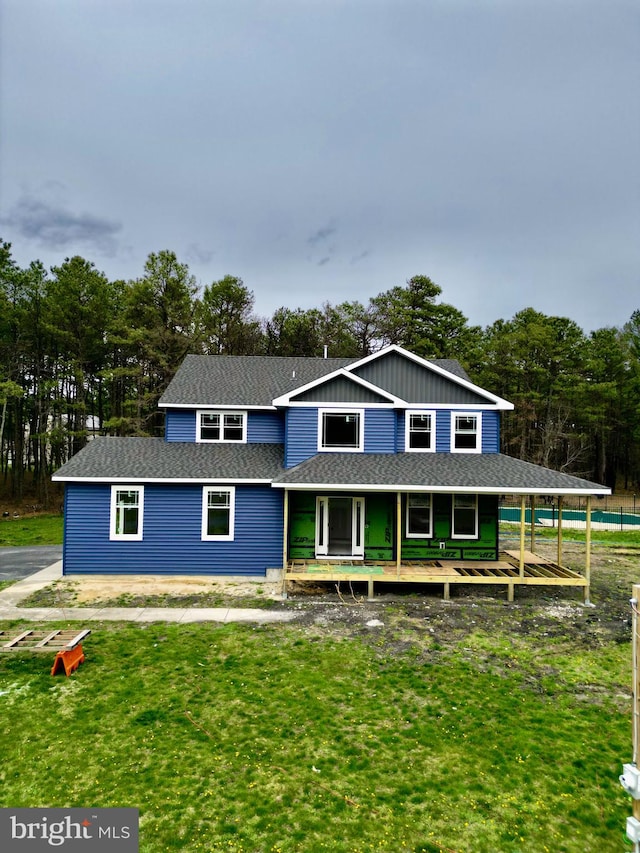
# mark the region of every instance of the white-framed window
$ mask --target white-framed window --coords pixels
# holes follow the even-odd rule
[[[364,411],[355,409],[318,409],[318,450],[328,450],[342,452],[352,452],[363,451],[364,445]]]
[[[456,412],[452,412],[451,419],[451,451],[462,453],[477,453],[481,452],[481,445],[482,423],[481,413]]]
[[[478,538],[478,504],[477,495],[454,495],[452,502],[452,538],[463,539],[474,539]]]
[[[247,443],[247,413],[243,411],[215,411],[199,410],[196,414],[197,421],[196,430],[196,441],[202,443],[212,442],[223,443]]]
[[[435,411],[407,411],[405,419],[405,450],[413,452],[435,452],[435,434],[436,416]]]
[[[424,494],[417,494],[411,493],[407,495],[406,516],[406,534],[407,538],[432,538],[433,534],[433,514],[432,495],[428,493]]]
[[[139,541],[143,539],[144,486],[114,485],[111,488],[110,519],[110,540]]]
[[[201,538],[205,541],[232,541],[234,537],[235,493],[235,487],[204,486],[203,490],[202,507],[202,519]]]

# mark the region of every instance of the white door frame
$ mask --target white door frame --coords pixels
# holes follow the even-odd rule
[[[323,557],[330,556],[334,559],[364,559],[365,503],[363,497],[354,497],[346,495],[340,497],[349,497],[352,502],[351,535],[351,553],[343,555],[329,555],[329,534],[330,496],[316,496],[315,543],[315,551],[316,557]]]

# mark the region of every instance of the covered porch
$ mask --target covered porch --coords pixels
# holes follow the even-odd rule
[[[558,497],[558,519],[555,560],[535,553],[536,536],[535,517],[536,496],[522,496],[520,506],[519,547],[499,551],[496,560],[435,559],[419,560],[411,559],[377,560],[318,557],[307,559],[286,559],[284,576],[285,588],[288,581],[306,582],[355,583],[367,582],[367,593],[370,600],[375,598],[375,584],[420,584],[442,586],[444,600],[450,600],[452,583],[505,587],[507,601],[513,602],[516,586],[577,587],[582,589],[584,602],[589,604],[591,573],[591,495],[586,498],[585,560],[582,573],[563,565],[562,497]],[[528,505],[530,524],[526,523]],[[400,542],[396,553],[401,554]]]
[[[441,585],[448,599],[452,583],[505,587],[508,600],[513,600],[516,586],[581,587],[584,601],[589,603],[591,578],[591,517],[593,497],[610,493],[608,487],[499,454],[412,453],[366,454],[320,454],[287,471],[273,485],[284,489],[283,565],[285,582],[366,582],[370,598],[374,596],[376,584],[400,583]],[[584,558],[578,570],[567,566],[563,558],[563,500],[576,494],[586,498]],[[552,497],[557,506],[557,528],[550,556],[541,556],[536,549],[535,504]],[[503,544],[499,527],[499,498],[505,495],[517,496],[520,504],[518,531]]]

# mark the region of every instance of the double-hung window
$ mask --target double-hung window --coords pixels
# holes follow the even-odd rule
[[[110,530],[110,540],[132,541],[142,540],[143,532],[144,486],[117,486],[113,485],[111,489]]]
[[[197,411],[196,442],[241,443],[246,443],[247,412]]]
[[[405,448],[407,451],[426,452],[435,452],[435,428],[436,416],[434,411],[423,411],[413,412],[409,411],[406,413],[405,426]]]
[[[471,413],[453,412],[451,423],[451,451],[465,453],[477,453],[481,452],[481,435],[482,431],[481,420],[481,413]]]
[[[207,541],[232,541],[234,537],[235,487],[204,486],[203,490],[202,509],[202,522],[201,539]]]
[[[364,415],[363,410],[322,409],[318,410],[318,450],[345,451],[362,451],[364,447],[363,427]]]
[[[407,499],[406,522],[406,534],[407,538],[430,538],[433,536],[432,499],[432,494],[408,494]]]
[[[477,495],[454,495],[452,507],[452,538],[465,539],[474,539],[478,538],[478,508]]]

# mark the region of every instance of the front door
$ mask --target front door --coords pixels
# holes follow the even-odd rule
[[[318,497],[316,508],[316,555],[349,558],[364,558],[364,499],[347,497]]]

